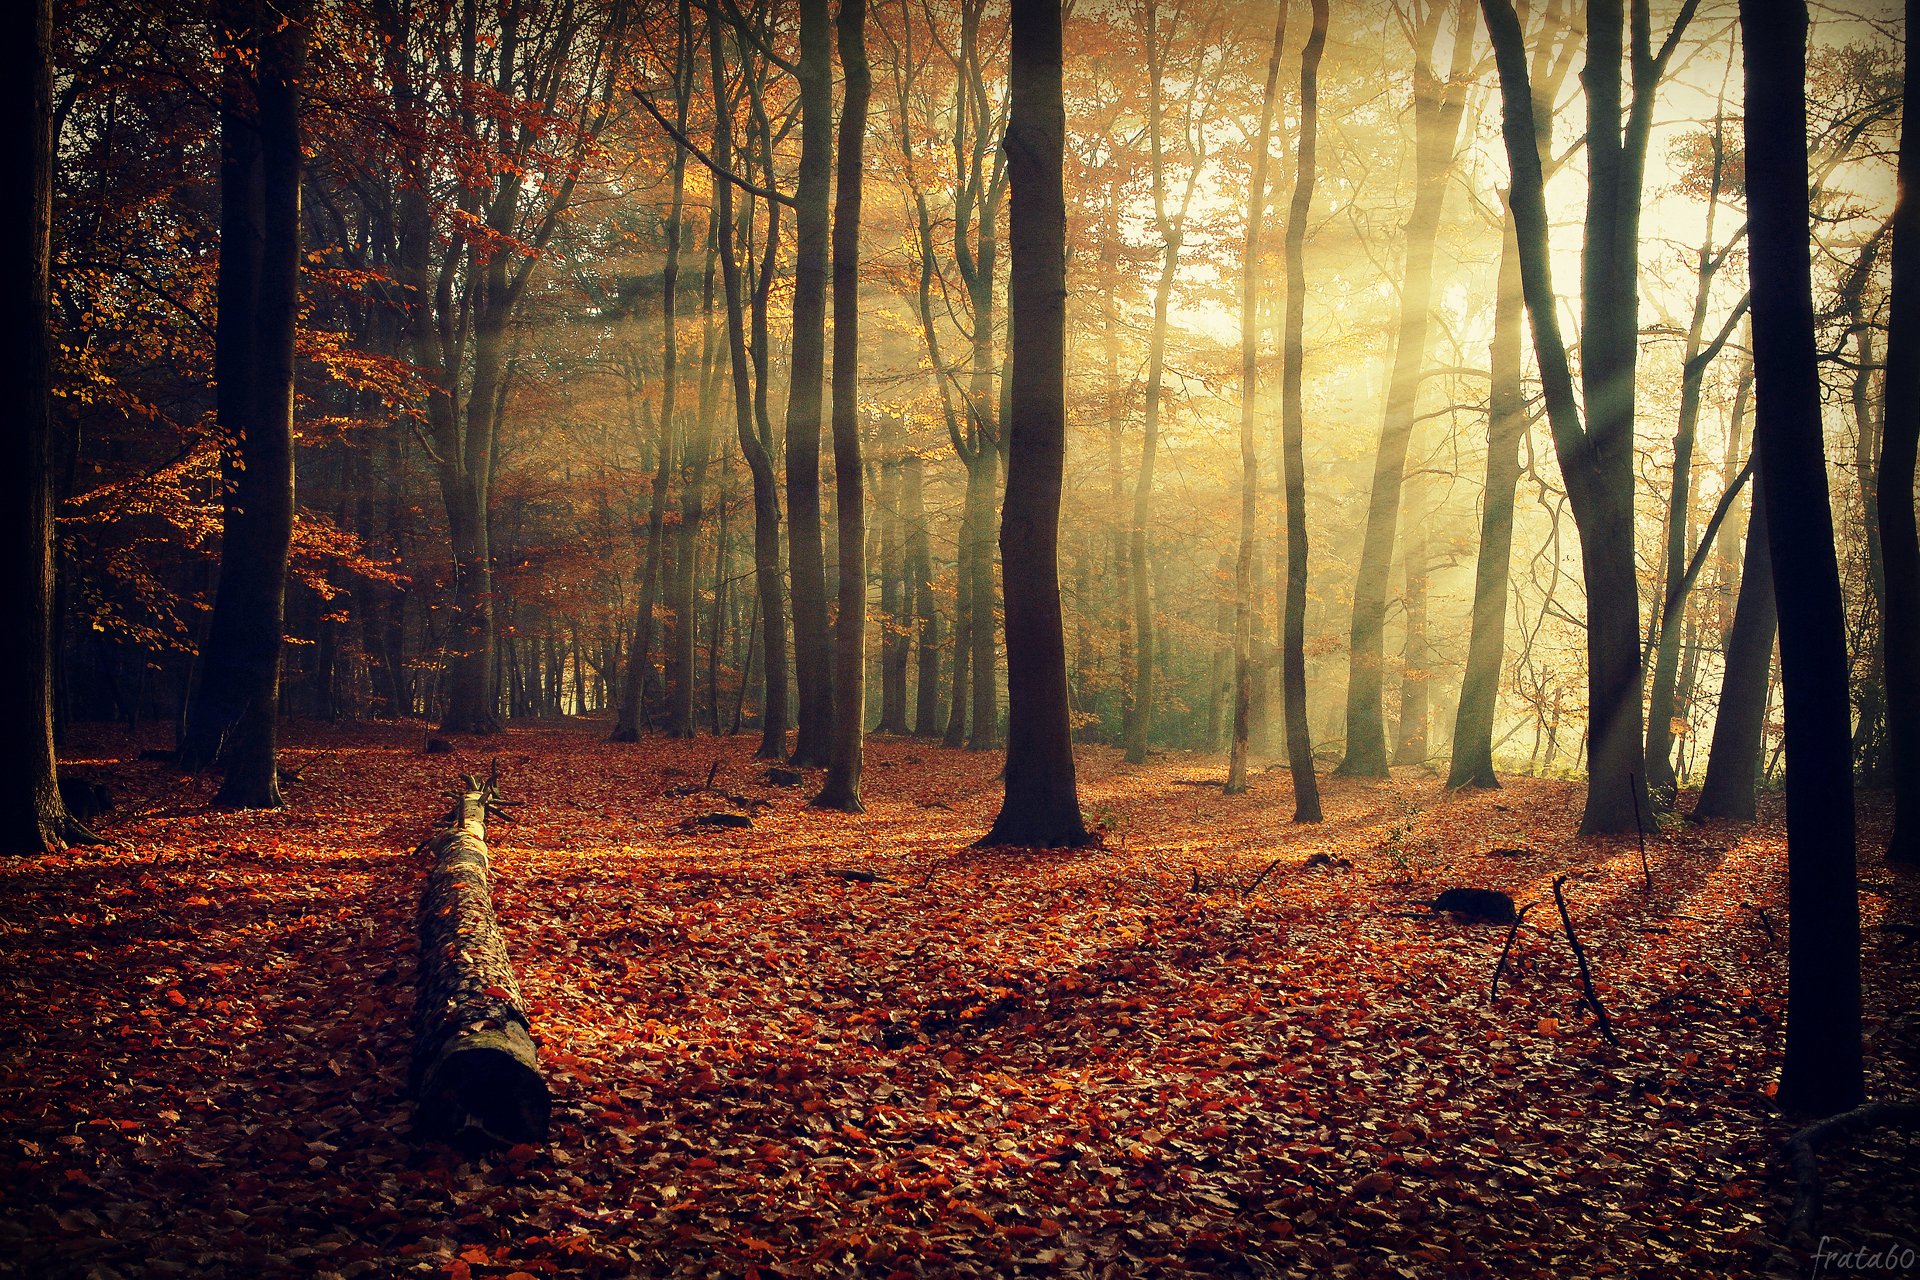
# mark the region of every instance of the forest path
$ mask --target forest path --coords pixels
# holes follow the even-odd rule
[[[1798,1262],[1767,1247],[1784,1216],[1772,1150],[1792,1126],[1772,1108],[1786,957],[1749,903],[1784,930],[1784,861],[1779,826],[1684,828],[1648,837],[1656,891],[1645,894],[1634,840],[1574,841],[1578,784],[1518,778],[1504,791],[1450,795],[1423,769],[1380,783],[1328,781],[1326,824],[1295,827],[1286,773],[1258,773],[1247,797],[1219,794],[1220,761],[1171,753],[1137,769],[1099,747],[1081,751],[1084,807],[1108,833],[1106,848],[1044,855],[968,848],[997,807],[999,756],[872,738],[864,816],[812,812],[809,788],[770,785],[748,738],[606,745],[603,724],[571,722],[458,741],[454,756],[423,754],[423,726],[292,730],[290,808],[270,815],[209,811],[210,785],[179,783],[111,731],[78,735],[74,761],[150,811],[110,825],[111,848],[0,864],[0,972],[9,1000],[0,1267],[25,1275],[1210,1274],[1793,1274]],[[498,906],[557,1100],[552,1142],[463,1163],[410,1145],[405,1091],[413,912],[424,867],[411,855],[455,777],[497,759],[514,820],[491,828]],[[1485,990],[1505,929],[1402,915],[1441,887],[1474,883],[1537,901],[1559,873],[1622,1045],[1594,1035],[1550,906],[1533,914],[1496,1007]],[[1912,1092],[1917,1060],[1912,968],[1872,925],[1914,918],[1915,885],[1863,860],[1873,1092]],[[1862,1243],[1914,1236],[1915,1194],[1879,1167],[1833,1183],[1826,1231]],[[701,814],[752,810],[750,829],[682,828]],[[1866,843],[1884,817],[1866,805]]]

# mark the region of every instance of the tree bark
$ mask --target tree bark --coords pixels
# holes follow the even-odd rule
[[[1066,213],[1063,171],[1065,137],[1060,0],[1014,0],[1011,22],[1010,111],[1005,141],[1010,177],[1011,319],[1020,336],[1012,351],[1008,476],[1000,538],[1008,644],[1009,727],[1003,807],[981,844],[1068,848],[1089,843],[1079,806],[1073,757],[1057,557],[1065,449],[1065,315]]]
[[[287,569],[294,517],[293,398],[294,336],[298,312],[300,149],[297,88],[304,54],[305,28],[301,21],[281,22],[254,0],[234,0],[225,19],[237,42],[226,50],[221,97],[221,243],[216,340],[217,412],[222,429],[224,498],[220,572],[207,639],[197,660],[181,746],[181,766],[195,772],[218,762],[225,768],[218,802],[244,808],[278,808],[277,725]]]
[[[1785,1053],[1780,1091],[1783,1108],[1824,1115],[1847,1110],[1863,1100],[1861,997],[1845,622],[1829,501],[1811,287],[1805,60],[1807,18],[1804,0],[1742,0],[1740,7],[1745,82],[1746,178],[1750,225],[1755,401],[1754,441],[1766,460],[1761,489],[1777,591],[1782,601],[1780,636],[1786,740],[1789,900],[1792,923]]]
[[[503,1144],[544,1141],[551,1101],[538,1069],[525,1003],[493,911],[489,853],[484,839],[488,804],[497,799],[491,783],[471,776],[441,831],[425,846],[432,862],[419,913],[419,957],[412,1078],[416,1101],[416,1130],[430,1139],[462,1141],[477,1139]]]
[[[754,519],[754,557],[758,612],[762,628],[762,734],[756,757],[776,760],[785,757],[787,730],[787,637],[780,566],[779,499],[764,408],[766,373],[764,358],[765,297],[757,289],[753,300],[756,342],[748,344],[743,298],[746,290],[736,244],[732,183],[721,181],[714,183],[715,229],[725,299],[731,381],[734,394],[736,435],[751,478]],[[715,104],[725,104],[725,58],[718,16],[709,9],[708,33]],[[730,169],[732,152],[732,113],[722,105],[717,108],[712,142],[716,167]],[[779,236],[779,204],[768,201],[769,219],[763,258],[769,265],[776,259]],[[760,356],[757,381],[749,368],[749,355]]]
[[[865,620],[867,597],[865,498],[859,420],[859,268],[864,146],[870,90],[870,73],[865,45],[866,0],[841,0],[837,20],[839,49],[844,85],[837,151],[838,169],[832,238],[834,317],[832,360],[832,428],[836,503],[838,610],[836,615],[830,762],[825,782],[813,805],[853,813],[863,812],[861,797],[865,704]]]
[[[1308,557],[1305,511],[1303,376],[1305,296],[1304,237],[1316,179],[1318,110],[1318,72],[1329,28],[1329,0],[1312,0],[1312,30],[1302,52],[1300,88],[1300,134],[1296,149],[1296,175],[1284,244],[1287,279],[1282,381],[1282,443],[1287,539],[1282,651],[1282,692],[1288,756],[1296,804],[1294,822],[1318,822],[1322,819],[1308,720],[1304,646]]]
[[[1401,292],[1401,311],[1355,586],[1351,631],[1345,754],[1336,772],[1341,776],[1386,778],[1389,764],[1383,712],[1384,622],[1405,472],[1427,344],[1435,242],[1454,159],[1472,62],[1474,21],[1473,0],[1459,0],[1449,77],[1442,83],[1431,64],[1444,8],[1435,2],[1414,41],[1415,197],[1408,223]]]
[[[1894,216],[1883,423],[1877,472],[1878,516],[1885,584],[1882,635],[1886,681],[1889,773],[1894,799],[1893,832],[1885,855],[1894,862],[1920,863],[1920,536],[1916,535],[1915,486],[1916,455],[1920,450],[1920,205],[1920,147],[1913,124],[1903,122],[1899,161],[1899,193]],[[1915,59],[1909,46],[1905,68],[1906,102],[1916,101]],[[1907,31],[1914,31],[1920,3],[1906,0]]]
[[[1748,529],[1737,598],[1724,649],[1724,668],[1705,780],[1692,816],[1696,820],[1723,818],[1750,822],[1756,815],[1755,793],[1761,765],[1764,728],[1777,623],[1765,502],[1756,496]]]
[[[1491,342],[1488,447],[1469,647],[1456,713],[1448,787],[1500,787],[1492,758],[1492,743],[1503,664],[1516,490],[1520,474],[1519,447],[1527,429],[1526,395],[1523,383],[1522,334],[1525,310],[1511,213],[1503,221],[1503,248],[1497,275],[1493,338]]]
[[[1258,306],[1270,143],[1289,5],[1282,0],[1276,6],[1274,32],[1267,64],[1259,127],[1253,139],[1255,147],[1250,178],[1241,288],[1240,526],[1234,576],[1232,719],[1228,775],[1224,790],[1229,795],[1247,791],[1247,761],[1254,704],[1253,653],[1254,618],[1257,606],[1254,595],[1258,509],[1259,454],[1255,434],[1258,388]]]
[[[910,449],[904,461],[903,489],[906,527],[905,542],[909,577],[916,618],[916,670],[913,733],[916,737],[931,738],[940,736],[939,703],[940,652],[938,614],[931,587],[931,553],[924,494],[924,458]]]
[[[0,254],[1,293],[16,336],[5,344],[8,375],[4,381],[16,425],[7,433],[6,500],[0,502],[0,521],[4,521],[4,590],[25,614],[25,635],[0,684],[0,705],[19,755],[6,773],[7,791],[0,831],[0,854],[37,854],[96,839],[67,810],[59,792],[53,725],[55,582],[49,271],[53,165],[51,0],[12,5],[6,20],[7,96],[12,103],[0,163],[11,177],[0,200],[6,251]]]
[[[1652,50],[1647,0],[1635,0],[1631,60],[1624,42],[1625,20],[1620,0],[1592,0],[1587,9],[1587,61],[1581,75],[1587,91],[1588,202],[1584,225],[1580,397],[1576,393],[1552,283],[1540,140],[1522,30],[1511,0],[1481,0],[1502,83],[1503,129],[1511,176],[1509,204],[1514,216],[1523,285],[1555,448],[1580,537],[1587,597],[1588,716],[1585,751],[1589,777],[1581,834],[1636,831],[1646,810],[1638,587],[1634,551],[1634,379],[1638,348],[1638,244],[1643,170],[1655,90],[1697,4],[1686,0],[1659,52]],[[1622,62],[1630,71],[1633,93],[1622,130]]]
[[[801,149],[795,194],[796,234],[786,433],[789,569],[798,698],[798,734],[792,762],[807,767],[827,765],[831,755],[833,657],[827,617],[820,487],[820,453],[833,158],[832,29],[827,0],[800,0],[800,64]]]

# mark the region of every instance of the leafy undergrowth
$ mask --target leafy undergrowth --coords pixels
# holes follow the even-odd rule
[[[883,738],[870,743],[864,816],[811,812],[807,789],[769,785],[747,739],[605,745],[604,726],[578,723],[511,732],[427,756],[418,727],[295,732],[287,810],[247,815],[209,810],[210,784],[178,781],[120,737],[81,738],[74,766],[110,782],[127,807],[104,821],[111,847],[0,865],[0,971],[11,1006],[2,1040],[0,1266],[28,1275],[1208,1275],[1445,1276],[1806,1274],[1806,1259],[1776,1246],[1787,1204],[1777,1144],[1795,1127],[1772,1103],[1785,985],[1785,849],[1778,825],[1680,827],[1650,838],[1651,895],[1633,841],[1574,841],[1575,784],[1517,779],[1505,791],[1448,795],[1426,771],[1326,785],[1327,823],[1295,828],[1285,771],[1261,774],[1247,797],[1220,795],[1217,762],[1172,755],[1135,769],[1100,748],[1082,751],[1082,793],[1107,847],[1063,855],[970,850],[998,803],[998,759]],[[418,844],[458,771],[497,757],[515,822],[495,826],[496,898],[557,1100],[551,1143],[470,1159],[411,1143],[406,1082]],[[1914,920],[1916,885],[1863,858],[1871,1094],[1910,1096],[1917,1073],[1913,956],[1881,922]],[[1837,1242],[1916,1244],[1916,1192],[1895,1138],[1830,1156],[1824,1230]],[[1410,903],[1454,883],[1497,887],[1536,902],[1496,1004],[1486,994],[1505,928],[1428,917]],[[1548,887],[1559,872],[1621,1044],[1603,1043],[1584,1008]],[[750,829],[682,829],[715,809],[753,812]],[[1884,815],[1863,807],[1863,848],[1877,848]]]

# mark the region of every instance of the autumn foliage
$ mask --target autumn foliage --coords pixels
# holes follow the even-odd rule
[[[179,780],[111,732],[76,743],[72,771],[109,781],[124,801],[102,824],[112,847],[0,865],[8,1017],[1,1251],[20,1275],[1319,1275],[1799,1275],[1778,1240],[1786,1206],[1776,1147],[1794,1128],[1772,1102],[1785,988],[1784,862],[1777,818],[1650,835],[1650,895],[1634,840],[1569,840],[1577,785],[1524,779],[1497,793],[1445,793],[1430,775],[1327,784],[1325,824],[1294,828],[1284,772],[1256,774],[1249,795],[1222,800],[1216,762],[1176,755],[1139,769],[1103,749],[1082,754],[1082,793],[1105,847],[1043,856],[967,848],[996,804],[995,757],[872,739],[865,815],[822,815],[750,757],[751,738],[609,747],[591,724],[509,731],[488,745],[428,756],[420,726],[290,732],[287,812],[214,812],[209,783]],[[406,1051],[421,853],[457,773],[494,758],[518,808],[492,827],[497,900],[555,1098],[552,1142],[466,1158],[412,1139]],[[1407,904],[1460,882],[1540,900],[1560,873],[1621,1046],[1596,1035],[1549,904],[1520,933],[1496,1004],[1486,998],[1504,927],[1462,924]],[[1881,921],[1913,907],[1911,885],[1866,885],[1869,1036],[1886,1087],[1910,1086],[1916,1047],[1910,955]],[[1826,1231],[1867,1239],[1912,1228],[1916,1204],[1871,1144],[1828,1160]],[[688,826],[716,810],[752,815],[745,830]]]

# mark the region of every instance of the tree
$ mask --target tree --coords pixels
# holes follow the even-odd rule
[[[1214,92],[1203,71],[1208,39],[1193,42],[1203,51],[1191,74],[1181,119],[1181,140],[1187,152],[1188,172],[1176,206],[1170,207],[1166,140],[1168,67],[1184,4],[1178,5],[1163,32],[1158,0],[1146,0],[1140,17],[1144,28],[1149,99],[1147,115],[1154,227],[1162,243],[1161,266],[1154,294],[1144,407],[1141,459],[1136,476],[1128,545],[1133,615],[1133,667],[1125,755],[1129,763],[1145,763],[1153,718],[1155,657],[1153,584],[1148,552],[1155,468],[1163,403],[1169,312],[1193,198],[1204,168],[1207,130]]]
[[[1270,138],[1286,27],[1287,0],[1279,0],[1267,69],[1250,179],[1241,287],[1240,528],[1234,572],[1233,703],[1229,772],[1224,791],[1232,795],[1247,790],[1247,758],[1254,698],[1252,668],[1254,581],[1259,459],[1254,430],[1258,383],[1258,343],[1257,310],[1260,279],[1259,264],[1266,204]]]
[[[1008,657],[1009,726],[1003,807],[981,844],[1076,848],[1090,842],[1080,812],[1073,755],[1057,555],[1065,450],[1065,380],[1066,220],[1063,164],[1065,134],[1061,0],[1012,0],[1010,109],[1005,142],[1010,180],[1010,316],[1020,338],[1012,347],[1008,473],[1000,536]]]
[[[646,697],[653,656],[656,605],[665,551],[665,524],[676,442],[678,375],[678,282],[684,221],[686,156],[683,147],[674,147],[669,164],[669,204],[664,224],[665,250],[661,274],[661,312],[662,338],[659,431],[654,473],[649,490],[645,540],[643,544],[639,600],[618,715],[610,740],[618,742],[639,742],[647,720]],[[678,134],[684,136],[693,88],[693,33],[689,3],[682,0],[676,6],[673,85]],[[716,99],[715,113],[724,112],[724,102]]]
[[[1756,445],[1765,458],[1761,490],[1780,614],[1781,666],[1786,733],[1790,943],[1785,1056],[1780,1090],[1782,1106],[1823,1116],[1850,1108],[1863,1099],[1859,941],[1845,624],[1828,491],[1811,285],[1805,51],[1808,21],[1804,0],[1742,0],[1740,7],[1745,84],[1746,176],[1750,225]]]
[[[1437,77],[1432,60],[1447,5],[1441,0],[1429,0],[1425,16],[1414,34],[1413,106],[1415,122],[1414,204],[1408,219],[1399,322],[1356,582],[1351,632],[1345,755],[1337,771],[1342,776],[1386,777],[1389,764],[1383,713],[1383,640],[1388,585],[1429,326],[1434,248],[1452,170],[1470,76],[1475,26],[1473,0],[1459,0],[1447,80]],[[1415,580],[1425,571],[1408,568]]]
[[[747,333],[744,273],[740,262],[733,204],[736,182],[723,178],[714,182],[715,232],[726,304],[729,359],[735,403],[736,435],[750,474],[754,519],[753,543],[758,615],[763,625],[762,730],[757,757],[776,760],[786,756],[787,716],[787,635],[779,555],[779,490],[772,462],[771,432],[766,410],[766,304],[778,251],[781,201],[767,199],[767,228],[752,298],[754,338],[750,346]],[[725,87],[726,63],[717,13],[709,9],[708,31],[715,111],[712,156],[716,171],[729,174],[732,161],[732,116]],[[761,71],[749,62],[742,70],[751,91]],[[753,206],[748,204],[744,217],[751,231]],[[758,378],[749,368],[749,355],[757,358]]]
[[[572,198],[594,142],[612,114],[613,69],[628,13],[619,3],[572,6],[551,23],[530,5],[448,5],[424,13],[398,0],[376,0],[371,6],[381,39],[397,158],[376,216],[390,220],[396,244],[395,276],[402,295],[404,352],[426,382],[420,438],[441,491],[453,561],[452,615],[445,640],[447,662],[444,730],[488,733],[499,726],[491,500],[502,423],[513,383],[508,329]],[[475,99],[498,103],[502,110],[474,111]]]
[[[1632,0],[1631,49],[1623,37],[1628,24],[1620,0],[1592,0],[1587,9],[1587,60],[1581,75],[1587,102],[1588,195],[1583,231],[1580,392],[1578,396],[1557,311],[1535,107],[1522,28],[1511,0],[1481,0],[1501,82],[1503,132],[1510,170],[1509,205],[1513,213],[1522,281],[1550,428],[1580,538],[1583,576],[1587,593],[1587,751],[1589,781],[1580,832],[1592,835],[1636,830],[1646,808],[1639,608],[1634,551],[1634,390],[1638,343],[1638,246],[1644,167],[1657,87],[1698,4],[1686,0],[1660,48],[1653,49],[1648,0]],[[1622,63],[1633,83],[1623,125]]]
[[[1916,454],[1920,451],[1920,202],[1920,142],[1911,121],[1903,121],[1899,158],[1899,188],[1893,223],[1892,276],[1884,396],[1885,417],[1877,469],[1878,517],[1885,578],[1885,598],[1882,618],[1894,821],[1886,857],[1897,862],[1920,863],[1920,539],[1916,536],[1915,487]],[[1910,47],[1905,62],[1905,102],[1915,102],[1915,60]],[[1914,31],[1920,3],[1907,0],[1907,31]]]
[[[1299,136],[1296,148],[1296,172],[1284,243],[1287,278],[1282,363],[1282,456],[1286,535],[1281,652],[1283,710],[1288,757],[1296,803],[1294,822],[1317,822],[1322,820],[1307,713],[1305,654],[1305,626],[1308,553],[1305,508],[1304,419],[1302,388],[1305,352],[1303,335],[1306,286],[1304,266],[1305,231],[1316,179],[1318,122],[1318,69],[1326,45],[1329,16],[1328,0],[1313,0],[1311,32],[1301,55]]]
[[[1502,216],[1502,248],[1497,270],[1489,370],[1488,447],[1469,645],[1457,706],[1447,786],[1499,787],[1492,757],[1493,732],[1504,660],[1516,490],[1520,476],[1519,448],[1529,426],[1523,355],[1525,307],[1514,218],[1509,207]],[[1578,47],[1578,33],[1563,17],[1557,0],[1546,6],[1529,76],[1535,119],[1535,135],[1544,169],[1555,103]]]
[[[841,0],[838,16],[838,41],[844,84],[837,153],[838,170],[832,239],[834,308],[832,416],[838,551],[838,610],[836,619],[833,715],[828,775],[814,805],[851,812],[862,812],[860,793],[865,707],[866,526],[859,418],[859,274],[863,152],[870,92],[870,74],[865,45],[866,0]]]
[[[1777,625],[1777,615],[1765,502],[1756,496],[1753,502],[1732,622],[1725,639],[1723,675],[1705,778],[1692,817],[1698,821],[1716,817],[1752,822],[1756,813],[1756,787],[1761,764],[1765,716]]]
[[[4,171],[14,176],[5,189],[3,230],[7,250],[0,257],[5,299],[16,337],[7,343],[7,390],[13,404],[14,428],[8,432],[7,500],[0,503],[0,520],[5,520],[5,590],[26,611],[24,644],[5,668],[3,707],[23,755],[6,772],[8,789],[0,831],[0,852],[11,854],[57,852],[71,843],[89,843],[95,838],[68,813],[59,789],[53,728],[55,567],[50,368],[49,258],[53,176],[52,35],[51,0],[12,6],[7,24],[9,118],[15,123],[6,133]]]
[[[831,183],[833,174],[832,32],[827,0],[800,0],[799,78],[801,149],[795,192],[796,236],[786,432],[789,572],[798,699],[798,733],[792,761],[805,767],[828,764],[833,710],[831,651],[826,604],[820,486],[820,444],[825,355]]]
[[[217,414],[223,440],[223,514],[219,577],[208,632],[197,661],[180,746],[180,765],[195,772],[220,762],[225,767],[219,802],[247,808],[278,808],[277,729],[288,560],[294,521],[293,413],[295,328],[299,309],[300,219],[300,144],[297,89],[306,30],[257,0],[236,0],[221,13],[227,34],[221,81],[221,247],[215,356]]]

